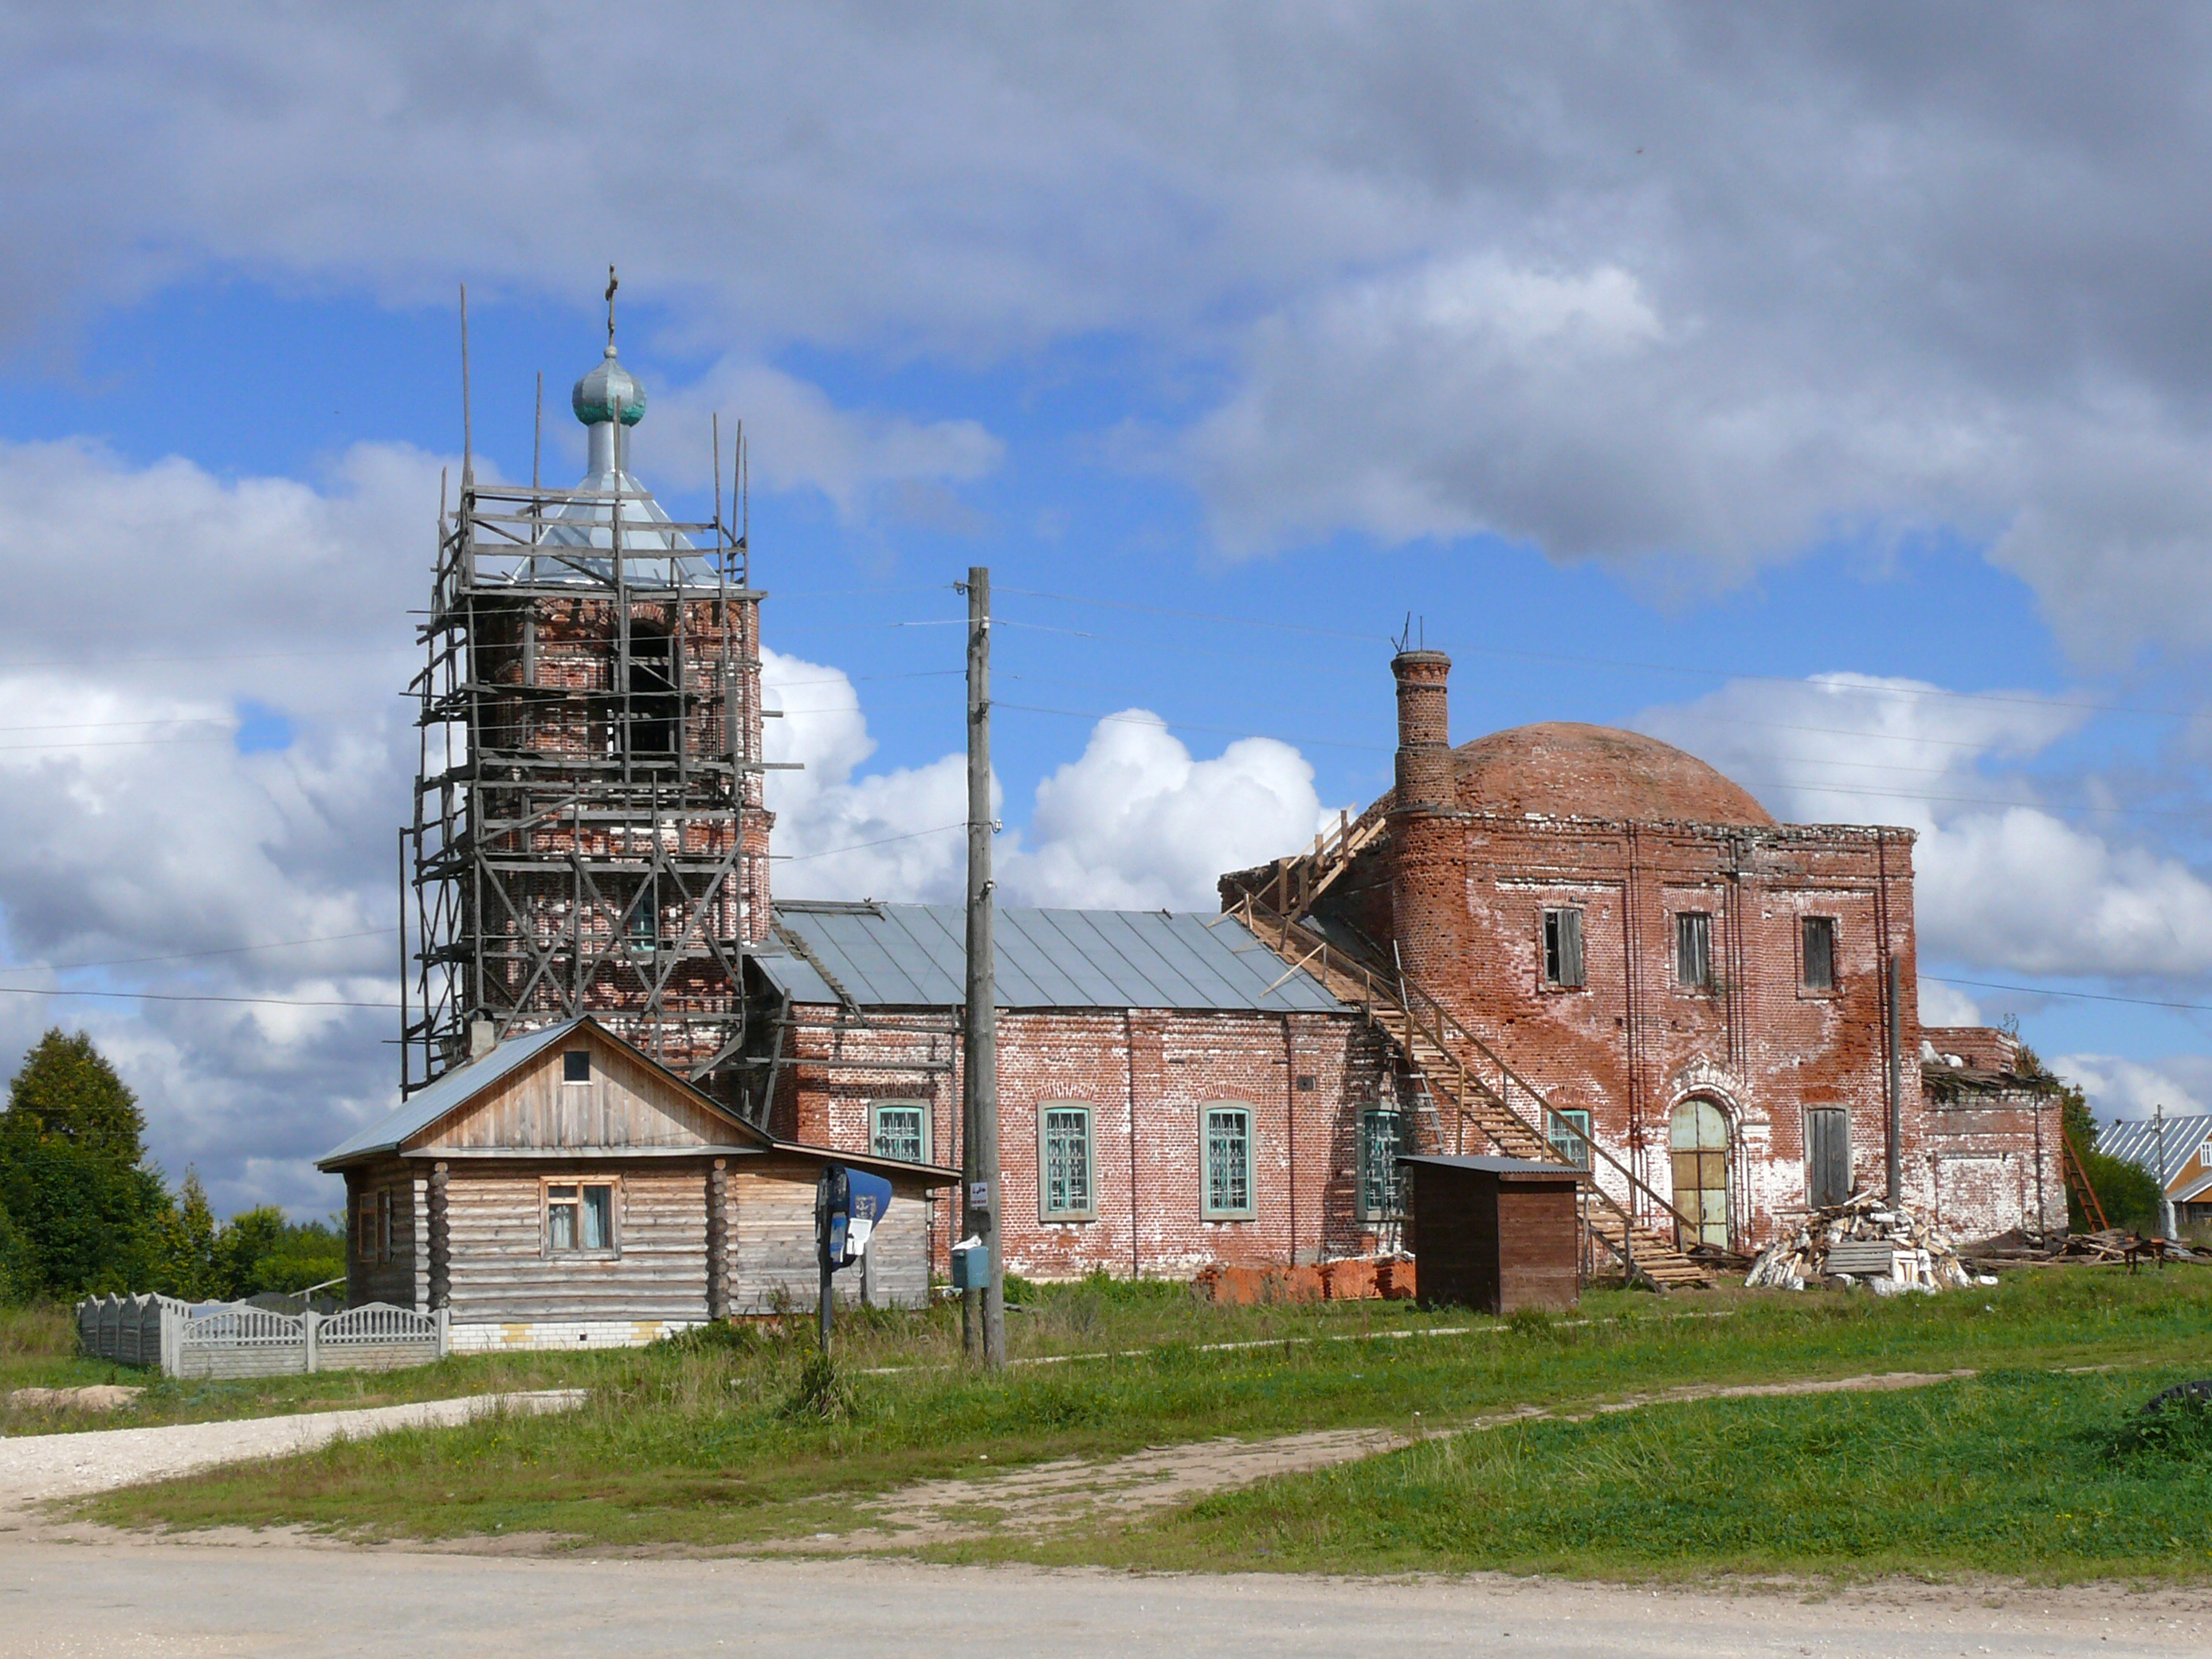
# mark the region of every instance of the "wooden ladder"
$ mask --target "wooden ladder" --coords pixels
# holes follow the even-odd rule
[[[1247,890],[1229,910],[1291,967],[1313,974],[1334,996],[1360,1009],[1391,1041],[1407,1067],[1454,1122],[1454,1151],[1465,1152],[1467,1125],[1504,1156],[1553,1163],[1563,1162],[1555,1143],[1536,1127],[1540,1122],[1581,1140],[1585,1168],[1604,1164],[1652,1218],[1635,1215],[1593,1179],[1585,1211],[1591,1235],[1620,1264],[1626,1278],[1656,1289],[1711,1286],[1711,1274],[1676,1243],[1693,1225],[1577,1125],[1553,1110],[1547,1099],[1432,998],[1401,975],[1384,975],[1347,956],[1297,922],[1273,911]],[[1516,1089],[1533,1107],[1534,1121],[1514,1104]]]

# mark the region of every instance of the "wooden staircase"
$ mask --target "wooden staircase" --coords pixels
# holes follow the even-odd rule
[[[1294,970],[1310,971],[1341,1000],[1358,1008],[1390,1038],[1407,1067],[1438,1109],[1437,1145],[1464,1153],[1470,1124],[1484,1145],[1505,1156],[1553,1163],[1564,1162],[1560,1148],[1536,1126],[1545,1124],[1564,1142],[1579,1140],[1583,1168],[1603,1167],[1630,1195],[1636,1214],[1594,1179],[1585,1185],[1584,1221],[1593,1241],[1610,1254],[1630,1281],[1657,1290],[1711,1286],[1712,1276],[1677,1243],[1696,1231],[1686,1219],[1576,1124],[1553,1112],[1547,1098],[1432,998],[1402,975],[1381,973],[1270,906],[1248,887],[1228,909]],[[1358,825],[1347,823],[1297,860],[1280,860],[1260,890],[1267,896],[1316,895],[1334,881],[1359,848],[1352,843]]]

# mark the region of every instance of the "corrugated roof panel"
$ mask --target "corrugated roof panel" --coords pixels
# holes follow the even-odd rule
[[[994,919],[996,994],[1000,1006],[1047,1008],[1097,1007],[1337,1012],[1344,1007],[1310,974],[1291,969],[1237,921],[1195,913],[1081,910],[1000,907]],[[965,918],[960,907],[945,905],[814,906],[801,902],[777,908],[778,924],[803,939],[827,971],[865,1006],[957,1006],[964,998]],[[762,965],[780,987],[799,1000],[834,1000],[834,994],[799,959],[764,957]]]
[[[2115,1121],[2100,1127],[2096,1151],[2136,1164],[2155,1176],[2159,1162],[2157,1120],[2145,1118]],[[2170,1115],[2164,1120],[2165,1157],[2168,1179],[2179,1176],[2212,1134],[2212,1115],[2193,1115],[2185,1116]]]

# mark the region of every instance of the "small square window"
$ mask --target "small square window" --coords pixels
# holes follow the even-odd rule
[[[1547,908],[1543,913],[1544,975],[1547,985],[1564,988],[1581,988],[1584,983],[1583,911],[1574,908]]]
[[[1091,1115],[1089,1106],[1073,1103],[1044,1103],[1040,1105],[1040,1217],[1047,1220],[1079,1220],[1096,1216]]]
[[[569,1084],[589,1083],[592,1077],[590,1050],[585,1049],[574,1049],[563,1052],[563,1081]]]
[[[1836,919],[1824,916],[1807,916],[1801,919],[1802,939],[1802,987],[1808,991],[1830,992],[1836,988]]]
[[[911,1163],[921,1163],[926,1156],[926,1111],[922,1104],[897,1102],[878,1103],[872,1107],[871,1147],[874,1156]]]
[[[1394,1110],[1378,1109],[1362,1114],[1360,1202],[1362,1219],[1385,1220],[1400,1218],[1403,1212],[1402,1192],[1403,1171],[1397,1160],[1407,1150],[1404,1115]]]
[[[615,1249],[615,1210],[611,1182],[552,1182],[545,1187],[545,1248],[549,1254],[579,1253],[610,1253]]]
[[[1676,915],[1676,982],[1684,988],[1710,989],[1713,983],[1711,960],[1711,916],[1705,913],[1685,912]]]
[[[1251,1112],[1243,1106],[1207,1107],[1204,1113],[1203,1216],[1206,1218],[1248,1218],[1253,1214]]]

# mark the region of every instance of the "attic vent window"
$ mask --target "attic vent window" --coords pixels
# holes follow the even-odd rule
[[[588,1084],[592,1079],[591,1054],[587,1049],[565,1050],[562,1058],[564,1084]]]

